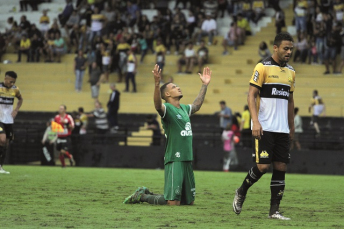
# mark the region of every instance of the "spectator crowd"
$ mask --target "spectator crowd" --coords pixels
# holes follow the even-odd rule
[[[340,0],[322,0],[320,1],[294,0],[294,12],[295,18],[294,22],[297,32],[297,41],[295,44],[294,62],[307,63],[308,58],[308,64],[325,64],[325,75],[332,73],[335,74],[342,74],[342,70],[344,65],[344,32],[343,28],[344,6],[344,1]],[[336,59],[340,57],[340,63],[338,67]]]
[[[17,62],[21,62],[23,54],[27,56],[27,62],[40,62],[42,58],[46,62],[61,62],[61,57],[67,53],[77,53],[80,49],[87,57],[89,68],[94,61],[104,74],[102,81],[108,81],[108,75],[112,72],[118,72],[118,81],[122,81],[129,69],[133,69],[133,61],[127,59],[135,59],[135,65],[143,62],[146,54],[151,52],[157,55],[157,62],[161,62],[173,49],[175,54],[185,56],[185,51],[190,43],[200,45],[204,36],[208,37],[207,45],[216,44],[217,40],[213,37],[218,34],[216,18],[225,17],[225,10],[232,17],[235,25],[231,26],[224,46],[232,45],[236,50],[238,45],[244,44],[245,37],[251,34],[249,21],[257,23],[264,14],[264,8],[269,2],[261,0],[232,1],[222,0],[185,0],[175,1],[175,7],[172,11],[168,6],[168,1],[162,0],[141,1],[133,0],[128,1],[112,0],[107,1],[103,0],[92,1],[78,0],[66,0],[66,4],[62,12],[51,19],[48,10],[43,10],[39,21],[30,22],[24,14],[18,23],[13,17],[8,18],[6,30],[1,36],[0,44],[4,51],[7,45],[12,45],[18,55]],[[192,58],[192,63],[200,65],[206,63],[207,57],[199,56],[197,51]],[[147,15],[142,13],[142,9],[151,9],[154,8],[156,13],[150,20]],[[128,58],[132,54],[138,54],[142,56],[136,64],[136,58]],[[28,7],[20,9],[25,12]],[[38,10],[37,6],[31,9]],[[159,42],[161,47],[157,48]]]

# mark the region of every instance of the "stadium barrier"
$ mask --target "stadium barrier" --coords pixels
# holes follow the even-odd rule
[[[86,135],[72,137],[73,146],[71,151],[75,158],[77,166],[117,167],[132,168],[163,168],[164,146],[135,146],[127,144],[128,139],[139,142],[143,141],[150,142],[151,136],[132,136],[132,133],[138,131],[145,121],[146,114],[120,114],[119,119],[122,123],[117,133],[109,133],[100,138],[94,134],[94,124],[90,124],[90,129]],[[343,174],[344,158],[343,149],[344,123],[343,118],[321,118],[319,122],[322,133],[320,137],[315,135],[314,129],[309,123],[310,117],[303,117],[304,134],[300,135],[300,140],[303,150],[291,152],[291,162],[288,168],[290,172],[298,173],[331,174]],[[43,153],[41,140],[46,126],[45,122],[56,114],[52,112],[20,112],[14,126],[14,140],[10,146],[6,163],[15,164],[23,164],[43,162]],[[218,120],[215,115],[194,115],[191,119],[193,132],[194,158],[194,168],[201,170],[221,170],[223,157],[221,135],[218,126]],[[240,161],[239,166],[230,168],[234,171],[247,171],[252,165],[251,150],[238,146],[236,150]]]
[[[90,133],[89,135],[73,137],[72,142],[72,150],[77,166],[88,167],[106,167],[129,168],[140,168],[155,169],[164,167],[164,146],[152,146],[148,147],[136,146],[121,146],[117,143],[124,140],[125,135],[109,136],[98,138]],[[287,170],[291,173],[318,174],[344,175],[344,155],[342,151],[324,150],[307,150],[291,151],[291,160]],[[27,142],[22,144],[11,144],[9,155],[7,158],[9,164],[23,164],[34,161],[43,161],[44,157],[40,140],[40,135],[34,140],[34,133],[30,133],[30,139],[26,138]],[[215,147],[211,145],[194,145],[194,168],[197,170],[206,170],[221,171],[222,167],[223,151],[219,145]],[[231,166],[231,171],[248,171],[253,164],[252,157],[252,149],[236,148],[239,162],[239,166]]]

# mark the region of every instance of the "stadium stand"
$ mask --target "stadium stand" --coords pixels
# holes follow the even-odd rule
[[[219,110],[218,102],[222,99],[226,101],[233,111],[240,112],[246,103],[246,98],[249,78],[258,59],[258,46],[261,41],[265,41],[272,52],[272,43],[275,35],[274,20],[274,10],[270,8],[265,10],[266,14],[257,24],[251,24],[253,36],[248,36],[244,45],[240,46],[238,50],[230,50],[231,55],[223,56],[221,44],[224,34],[228,32],[229,25],[232,21],[226,12],[227,17],[217,19],[218,34],[215,38],[217,45],[209,46],[209,66],[213,72],[213,77],[202,108],[193,118],[193,127],[195,134],[195,145],[209,144],[213,146],[219,146],[220,138],[214,126],[217,126],[217,119],[213,114]],[[87,111],[92,111],[94,106],[86,73],[83,83],[83,90],[79,93],[74,92],[74,77],[73,66],[74,54],[67,54],[62,57],[61,63],[15,63],[18,55],[13,53],[13,48],[8,46],[7,53],[1,58],[9,64],[0,64],[1,75],[10,70],[15,70],[18,74],[17,84],[23,95],[24,103],[18,117],[15,128],[17,134],[23,134],[21,140],[31,144],[38,143],[45,126],[45,122],[57,109],[59,104],[66,104],[69,112],[81,106]],[[323,75],[323,66],[296,63],[290,62],[297,72],[295,103],[300,109],[299,113],[305,120],[304,128],[305,132],[300,139],[305,148],[316,149],[329,148],[338,150],[343,148],[341,136],[343,136],[342,119],[344,112],[342,86],[344,82],[343,75]],[[146,115],[154,112],[153,101],[153,82],[151,71],[155,63],[155,54],[148,53],[142,64],[138,65],[136,80],[137,80],[138,93],[122,93],[119,119],[122,127],[116,136],[121,139],[116,142],[121,145],[132,145],[149,146],[151,132],[144,129],[144,119]],[[38,23],[43,9],[49,9],[50,25],[65,6],[65,0],[52,0],[51,2],[41,3],[38,11],[19,12],[19,1],[3,0],[0,3],[0,32],[5,30],[7,17],[13,17],[17,22],[24,13],[29,21]],[[184,95],[183,103],[192,103],[200,88],[200,82],[196,73],[196,66],[192,75],[178,75],[176,64],[179,56],[167,55],[164,71],[164,78],[173,77],[175,83],[181,87]],[[315,139],[314,130],[308,126],[310,115],[307,110],[310,103],[311,94],[314,89],[318,89],[326,104],[326,115],[333,118],[322,118],[319,123],[324,129],[324,138]],[[286,30],[296,35],[295,28],[292,24],[293,13],[292,0],[281,1],[281,7],[285,12],[287,26]],[[108,84],[101,84],[99,100],[104,103],[108,100],[110,91]],[[21,149],[12,149],[16,151],[29,150],[25,155],[33,155],[36,148],[30,145],[26,145]],[[154,9],[145,9],[141,11],[151,20],[158,12]],[[117,73],[111,73],[109,81],[114,83],[117,79]],[[118,83],[117,88],[122,92],[125,87],[125,83]],[[15,162],[21,162],[20,156],[12,158]],[[169,1],[170,10],[174,5],[175,1]],[[62,28],[62,36],[66,35]]]

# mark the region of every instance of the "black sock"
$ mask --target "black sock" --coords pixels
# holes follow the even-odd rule
[[[275,213],[278,209],[280,202],[282,199],[284,193],[285,185],[285,171],[273,170],[270,187],[271,193],[271,202],[270,215]]]
[[[262,177],[265,173],[265,172],[263,173],[259,170],[257,166],[255,166],[251,168],[248,173],[240,188],[239,187],[239,192],[240,194],[245,196],[249,188]]]
[[[146,202],[150,204],[159,205],[166,205],[167,203],[168,202],[164,199],[164,195],[160,195],[156,194],[152,195],[146,194],[144,195],[142,195],[141,200],[142,202]]]
[[[2,146],[0,146],[0,166],[3,166],[5,160],[6,152],[6,147]]]

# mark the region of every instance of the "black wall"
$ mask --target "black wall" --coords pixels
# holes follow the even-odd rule
[[[110,167],[133,168],[163,168],[164,147],[155,147],[115,146],[91,145],[87,146],[84,143],[82,151],[77,155],[78,159],[77,162],[78,166]],[[288,167],[288,172],[293,173],[316,174],[331,174],[344,175],[344,153],[337,151],[291,151],[291,161]],[[204,146],[194,150],[194,169],[199,170],[209,170],[222,171],[222,159],[223,155],[222,148],[216,148]],[[252,150],[248,149],[237,149],[237,153],[239,160],[239,166],[233,167],[231,171],[248,171],[252,166],[254,164],[251,157]]]

